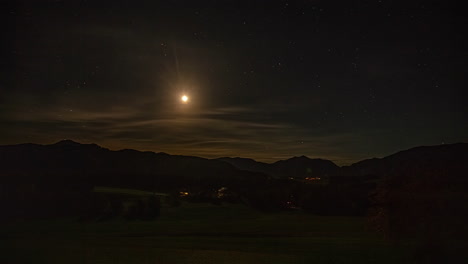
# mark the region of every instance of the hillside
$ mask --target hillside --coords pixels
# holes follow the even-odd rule
[[[305,156],[301,156],[299,157],[295,157],[285,160],[281,160],[271,164],[259,162],[252,159],[242,158],[231,158],[227,157],[216,159],[224,161],[234,166],[239,169],[264,173],[277,178],[296,178],[303,179],[309,177],[320,177],[327,176],[335,172],[339,167],[331,161],[322,159],[311,159]]]
[[[60,187],[75,189],[80,187],[100,185],[105,186],[127,187],[148,190],[190,186],[221,186],[225,184],[233,184],[240,181],[254,181],[267,179],[263,174],[243,171],[237,169],[233,166],[224,162],[189,156],[179,156],[162,153],[144,152],[129,149],[116,151],[112,151],[94,144],[81,144],[70,140],[66,140],[50,145],[24,144],[5,146],[0,146],[1,169],[0,174],[2,184],[33,184],[36,188],[41,187],[47,188]]]

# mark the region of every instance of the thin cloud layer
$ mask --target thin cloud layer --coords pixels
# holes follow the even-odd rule
[[[28,137],[34,142],[49,143],[68,138],[86,142],[99,142],[103,145],[114,149],[131,148],[174,154],[193,155],[211,158],[226,156],[236,156],[251,157],[263,161],[271,162],[278,159],[278,153],[287,157],[306,154],[316,157],[335,159],[341,158],[330,155],[330,145],[336,139],[344,136],[313,135],[310,131],[293,124],[273,122],[267,122],[262,120],[262,107],[227,107],[193,111],[180,114],[157,113],[149,114],[145,111],[149,106],[136,104],[131,106],[109,107],[107,111],[94,111],[83,109],[67,109],[53,106],[36,112],[23,112],[16,109],[9,109],[9,121],[13,129],[33,124],[34,129],[25,130],[23,136]],[[4,134],[8,134],[8,130]]]

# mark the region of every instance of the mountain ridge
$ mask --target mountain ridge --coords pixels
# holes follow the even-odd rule
[[[400,151],[382,158],[374,158],[362,160],[347,166],[339,166],[329,160],[317,158],[312,159],[304,155],[269,163],[259,162],[253,159],[238,157],[234,158],[226,157],[211,159],[193,156],[173,155],[162,152],[142,151],[132,149],[110,150],[93,143],[83,144],[67,139],[46,145],[27,143],[0,146],[0,156],[5,164],[1,165],[8,171],[12,169],[9,164],[16,164],[16,169],[22,167],[31,174],[34,170],[42,171],[46,168],[53,170],[67,169],[74,168],[78,171],[87,170],[82,167],[90,166],[89,170],[103,173],[111,167],[115,170],[120,169],[117,173],[121,174],[124,172],[129,174],[144,170],[159,174],[191,174],[190,168],[195,169],[195,173],[215,174],[216,171],[223,171],[228,174],[237,174],[236,170],[258,173],[278,178],[296,178],[321,177],[330,175],[381,174],[396,167],[406,168],[421,163],[417,166],[431,166],[431,162],[450,164],[455,160],[468,160],[468,143],[459,143],[429,146],[420,146]],[[25,165],[20,162],[21,158],[26,158]],[[94,168],[98,163],[102,166]]]
[[[70,202],[80,204],[82,197],[92,195],[94,187],[98,186],[177,194],[182,191],[210,200],[217,196],[217,190],[230,190],[232,200],[248,204],[255,208],[288,208],[288,201],[307,211],[326,214],[353,214],[364,215],[370,207],[373,198],[370,193],[394,186],[407,186],[410,193],[417,189],[423,194],[427,188],[441,195],[449,191],[456,191],[455,195],[463,194],[468,185],[468,144],[464,143],[460,144],[415,148],[396,153],[383,158],[377,158],[360,161],[350,166],[340,167],[330,161],[302,156],[270,164],[260,163],[250,159],[208,159],[199,157],[170,155],[165,153],[145,152],[127,149],[114,151],[92,144],[81,144],[74,142],[67,141],[49,145],[27,144],[0,146],[0,194],[3,205],[15,212],[21,212],[29,208],[34,216],[34,208],[48,202],[52,213],[56,204],[62,204],[67,209]],[[251,172],[228,162],[234,161],[254,167]]]

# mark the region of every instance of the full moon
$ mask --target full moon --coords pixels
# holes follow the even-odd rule
[[[184,94],[181,98],[182,102],[184,102],[184,103],[188,102],[189,98],[185,95]]]

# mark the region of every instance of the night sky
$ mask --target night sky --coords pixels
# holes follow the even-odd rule
[[[269,162],[301,155],[332,160],[341,165],[372,157],[381,157],[410,147],[468,141],[468,127],[466,106],[467,68],[462,14],[442,1],[438,4],[427,1],[357,1],[154,1],[136,4],[132,1],[114,1],[99,5],[92,1],[23,1],[2,5],[3,28],[2,32],[0,96],[0,144],[33,143],[47,144],[68,138],[83,143],[95,143],[111,149],[129,148],[212,158],[224,156],[241,156]],[[188,96],[188,103],[181,102],[182,95]]]

